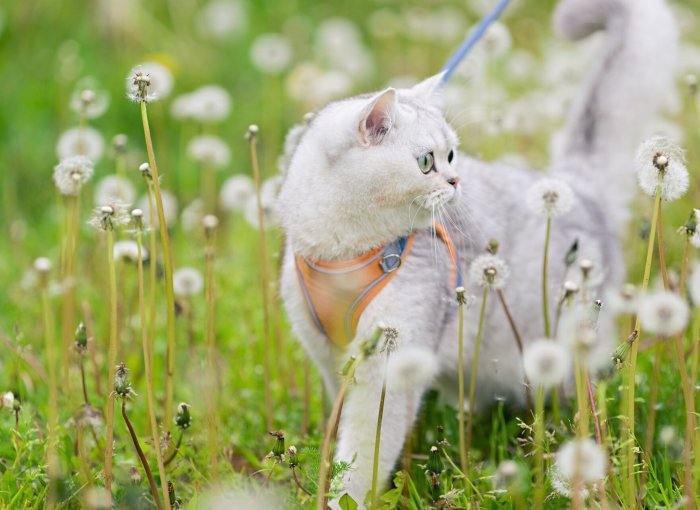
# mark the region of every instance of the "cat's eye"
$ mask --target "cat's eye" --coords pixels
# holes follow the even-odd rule
[[[418,157],[417,160],[418,165],[422,173],[426,174],[431,171],[433,167],[434,159],[432,152],[427,152]]]
[[[450,151],[447,158],[448,159],[448,163],[451,163],[453,161],[454,157],[454,150],[450,150]]]

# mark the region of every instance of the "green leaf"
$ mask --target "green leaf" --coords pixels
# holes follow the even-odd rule
[[[339,505],[342,510],[357,510],[358,505],[354,499],[346,492],[339,500]]]

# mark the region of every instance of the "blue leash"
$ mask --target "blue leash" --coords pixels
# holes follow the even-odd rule
[[[481,20],[477,26],[469,33],[467,37],[457,50],[453,54],[442,68],[443,74],[440,85],[444,85],[450,78],[460,63],[476,44],[484,35],[491,24],[497,20],[508,5],[511,0],[500,0],[491,12]]]

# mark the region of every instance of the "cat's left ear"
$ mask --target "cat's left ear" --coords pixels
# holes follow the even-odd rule
[[[397,95],[396,90],[392,88],[388,88],[370,101],[369,105],[364,110],[359,127],[359,135],[361,143],[366,146],[379,144],[382,140],[384,136],[391,128],[394,123],[397,105]]]
[[[443,82],[444,71],[443,71],[415,85],[410,89],[413,96],[430,103],[439,103],[440,99]]]

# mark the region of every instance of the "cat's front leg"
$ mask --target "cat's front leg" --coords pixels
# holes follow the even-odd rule
[[[356,384],[352,386],[344,404],[341,417],[335,460],[340,461],[352,462],[352,468],[345,478],[340,496],[346,492],[359,503],[359,508],[365,508],[363,503],[371,486],[376,429],[382,386],[387,360],[387,352],[381,352],[360,363],[356,373]],[[378,491],[385,487],[391,471],[400,455],[405,439],[413,424],[422,396],[428,385],[428,380],[411,383],[392,379],[388,381],[384,405],[378,467]],[[329,505],[334,509],[340,508],[336,500]],[[401,356],[400,351],[389,356]]]

